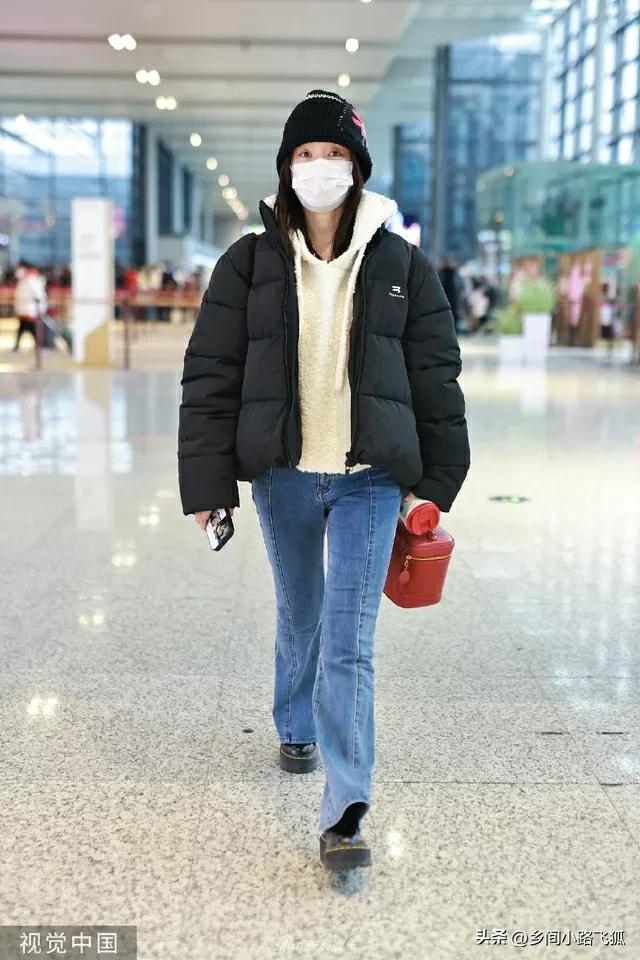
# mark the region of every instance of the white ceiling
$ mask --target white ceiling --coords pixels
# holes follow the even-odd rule
[[[258,199],[275,189],[275,158],[283,124],[293,105],[315,86],[337,90],[358,105],[364,112],[375,168],[381,183],[390,182],[393,124],[427,118],[432,108],[434,50],[439,43],[529,29],[529,0],[373,0],[185,0],[112,0],[100,4],[92,0],[3,0],[0,22],[0,114],[99,116],[124,116],[152,123],[213,193],[215,209],[228,211],[217,183],[218,173],[227,173],[245,205],[252,211]],[[113,32],[133,34],[139,44],[133,52],[113,50],[105,40]],[[161,86],[140,85],[134,75],[139,68],[159,70]],[[159,95],[175,95],[179,108],[171,112],[157,110],[154,99]],[[343,46],[348,37],[358,37],[361,49],[350,55]],[[336,76],[343,71],[352,75],[349,88],[339,89]],[[187,138],[195,130],[203,136],[202,146],[193,149]],[[214,174],[206,170],[205,159],[214,155],[220,164]]]

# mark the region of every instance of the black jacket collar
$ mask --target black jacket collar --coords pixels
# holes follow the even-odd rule
[[[272,208],[266,204],[264,200],[260,200],[259,205],[259,211],[267,233],[273,239],[277,238],[281,240],[274,213]]]

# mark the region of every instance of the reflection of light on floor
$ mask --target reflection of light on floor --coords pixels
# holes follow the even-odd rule
[[[402,837],[400,833],[396,831],[388,831],[387,838],[389,855],[394,858],[401,857],[404,853],[404,847],[402,843]]]
[[[102,626],[105,622],[105,614],[103,610],[99,609],[90,614],[86,614],[86,613],[78,615],[78,622],[80,626],[88,627],[91,626]]]
[[[48,716],[52,715],[58,702],[58,697],[50,697],[44,698],[37,696],[31,699],[27,705],[27,713],[32,716],[39,715]]]
[[[159,513],[159,509],[157,505],[152,505],[147,508],[145,513],[141,513],[138,517],[138,520],[141,525],[149,525],[153,526],[158,525],[160,520]]]
[[[112,565],[115,567],[124,567],[129,568],[134,566],[137,562],[137,558],[135,553],[121,551],[123,552],[117,552],[112,555]]]

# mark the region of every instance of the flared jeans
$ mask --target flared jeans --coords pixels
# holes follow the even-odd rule
[[[348,474],[313,473],[285,467],[271,467],[252,481],[252,493],[274,578],[277,610],[273,718],[281,743],[317,742],[325,774],[319,821],[320,833],[338,822],[347,807],[356,802],[370,807],[375,756],[374,682],[374,633],[402,498],[402,489],[384,468],[368,468]]]

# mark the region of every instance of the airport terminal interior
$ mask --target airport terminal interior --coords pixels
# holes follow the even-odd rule
[[[0,569],[0,960],[30,955],[151,960],[268,960],[315,957],[343,960],[473,960],[481,958],[640,959],[640,3],[635,0],[197,0],[94,4],[81,0],[4,0],[0,33]],[[356,107],[374,170],[364,189],[397,201],[386,228],[424,251],[446,295],[460,352],[472,467],[441,524],[455,541],[440,602],[404,608],[383,593],[375,628],[375,766],[370,808],[361,824],[373,861],[364,869],[329,870],[319,857],[318,819],[329,752],[303,777],[282,769],[273,707],[277,597],[251,483],[240,479],[233,538],[218,552],[181,503],[177,454],[183,361],[212,271],[232,244],[265,228],[257,205],[278,190],[276,159],[290,111],[314,89],[344,98]]]

